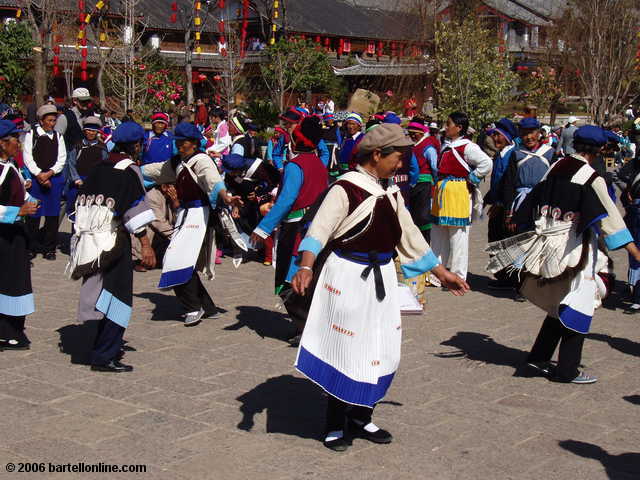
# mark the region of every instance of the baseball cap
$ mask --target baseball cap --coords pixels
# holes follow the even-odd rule
[[[91,98],[89,91],[85,88],[81,87],[73,90],[72,94],[72,98],[80,100],[90,100]]]

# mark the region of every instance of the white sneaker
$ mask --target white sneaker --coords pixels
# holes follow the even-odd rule
[[[184,325],[185,327],[189,327],[194,326],[200,323],[204,314],[204,310],[200,309],[199,311],[194,312],[190,312],[185,315]]]

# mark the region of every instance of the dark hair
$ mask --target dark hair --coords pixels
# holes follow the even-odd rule
[[[573,149],[578,153],[583,153],[595,155],[599,154],[602,148],[603,147],[590,144],[584,143],[578,140],[574,140]]]
[[[226,120],[227,118],[227,114],[223,109],[219,108],[212,108],[209,112],[209,117],[213,117],[214,116],[218,117],[222,120]]]
[[[463,112],[457,111],[450,114],[448,118],[450,118],[454,124],[461,128],[461,133],[460,131],[461,136],[467,135],[467,133],[469,126],[469,119],[467,114]]]
[[[138,142],[122,142],[120,143],[116,143],[114,147],[113,151],[130,155],[135,155],[136,153],[136,146]]]

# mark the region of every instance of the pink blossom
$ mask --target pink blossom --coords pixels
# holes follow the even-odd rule
[[[165,93],[161,91],[157,91],[159,92],[156,92],[155,97],[159,99],[160,100],[164,100],[165,97]]]
[[[180,98],[180,94],[174,93],[175,94],[171,94],[170,97],[173,100],[178,100]]]
[[[148,88],[147,91],[147,93],[152,94],[153,94],[157,91],[156,90],[152,88]]]
[[[146,65],[142,64],[141,63],[138,67],[140,71],[142,71],[146,69]]]

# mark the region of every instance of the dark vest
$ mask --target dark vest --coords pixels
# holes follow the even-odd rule
[[[82,129],[74,112],[70,109],[65,109],[63,113],[65,116],[67,121],[67,125],[66,130],[63,136],[67,150],[68,151],[72,149],[74,145],[82,141],[83,137]]]
[[[244,158],[255,159],[258,157],[258,150],[257,139],[252,137],[246,134],[234,142],[234,145],[239,144],[243,146],[244,150]]]
[[[100,142],[91,145],[81,144],[77,147],[78,151],[76,163],[77,172],[82,177],[88,176],[95,167],[97,165],[103,161],[105,149],[107,148]]]
[[[328,173],[327,169],[317,155],[313,153],[301,153],[289,161],[296,164],[303,171],[303,184],[297,197],[291,209],[293,211],[306,208],[313,204],[321,193],[328,187]]]
[[[33,139],[33,146],[32,155],[37,167],[44,171],[50,170],[57,161],[58,153],[58,133],[54,131],[53,140],[46,134],[41,135]],[[34,137],[37,133],[37,127],[33,131]]]

